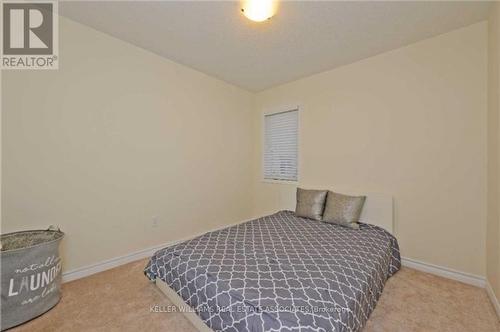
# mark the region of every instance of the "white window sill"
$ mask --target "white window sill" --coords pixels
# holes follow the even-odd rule
[[[281,180],[263,179],[260,181],[264,183],[279,184],[284,184],[289,185],[298,186],[298,181],[293,181]]]

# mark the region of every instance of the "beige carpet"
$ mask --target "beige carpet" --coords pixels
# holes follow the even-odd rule
[[[180,332],[195,331],[194,327],[184,317],[181,313],[151,313],[150,307],[156,305],[165,307],[170,303],[142,273],[147,260],[141,260],[79,280],[64,284],[62,301],[53,309],[44,315],[10,331],[171,331]],[[484,290],[457,282],[409,269],[405,267],[388,281],[381,298],[363,331],[382,331],[386,332],[397,331],[466,331],[479,332],[500,331],[500,324]]]

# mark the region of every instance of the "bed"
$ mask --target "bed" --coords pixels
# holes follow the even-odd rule
[[[388,278],[400,269],[400,256],[397,240],[392,234],[392,199],[377,196],[368,196],[361,220],[360,230],[356,230],[298,217],[291,211],[284,211],[212,232],[160,250],[154,254],[145,269],[145,274],[177,305],[185,304],[194,310],[185,310],[185,314],[200,330],[233,331],[360,331],[374,308]],[[374,223],[366,223],[370,218]]]

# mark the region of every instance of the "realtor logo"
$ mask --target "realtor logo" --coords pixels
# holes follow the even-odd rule
[[[12,1],[2,1],[1,5],[2,9],[2,34],[2,42],[1,65],[2,69],[58,69],[58,26],[57,1],[32,1],[28,2]]]

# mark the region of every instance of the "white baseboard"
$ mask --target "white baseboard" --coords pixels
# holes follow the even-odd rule
[[[206,233],[206,231],[183,239],[172,241],[117,257],[79,268],[72,270],[63,272],[62,281],[67,282],[85,277],[126,264],[135,261],[152,256],[157,251],[163,248],[188,240]],[[411,268],[468,284],[479,287],[485,288],[500,318],[500,307],[499,302],[494,293],[491,287],[484,277],[479,276],[427,263],[412,259],[403,257],[402,260],[402,265]],[[256,218],[252,218],[246,220],[212,229],[211,231],[215,231],[241,223]]]
[[[486,290],[489,297],[495,309],[499,320],[500,320],[500,303],[493,290],[493,289],[488,281],[486,281]]]
[[[62,282],[68,282],[85,277],[107,270],[141,259],[152,256],[156,251],[175,243],[173,242],[170,243],[167,243],[153,247],[141,250],[125,255],[117,257],[86,266],[72,270],[63,272],[62,277]]]
[[[423,262],[408,258],[402,257],[402,265],[414,269],[461,282],[485,289],[500,321],[500,303],[487,279],[483,277],[443,267],[428,263]]]
[[[402,257],[402,265],[411,268],[446,278],[458,281],[478,287],[485,288],[486,284],[486,280],[484,277],[471,274],[436,265],[419,261],[412,259]]]
[[[256,217],[235,223],[221,226],[217,228],[194,235],[181,239],[165,243],[152,247],[134,252],[121,256],[113,258],[76,269],[62,272],[62,283],[67,282],[82,278],[120,266],[128,263],[152,256],[157,251],[161,249],[202,235],[208,232],[216,231],[225,228],[251,220],[256,219]]]

